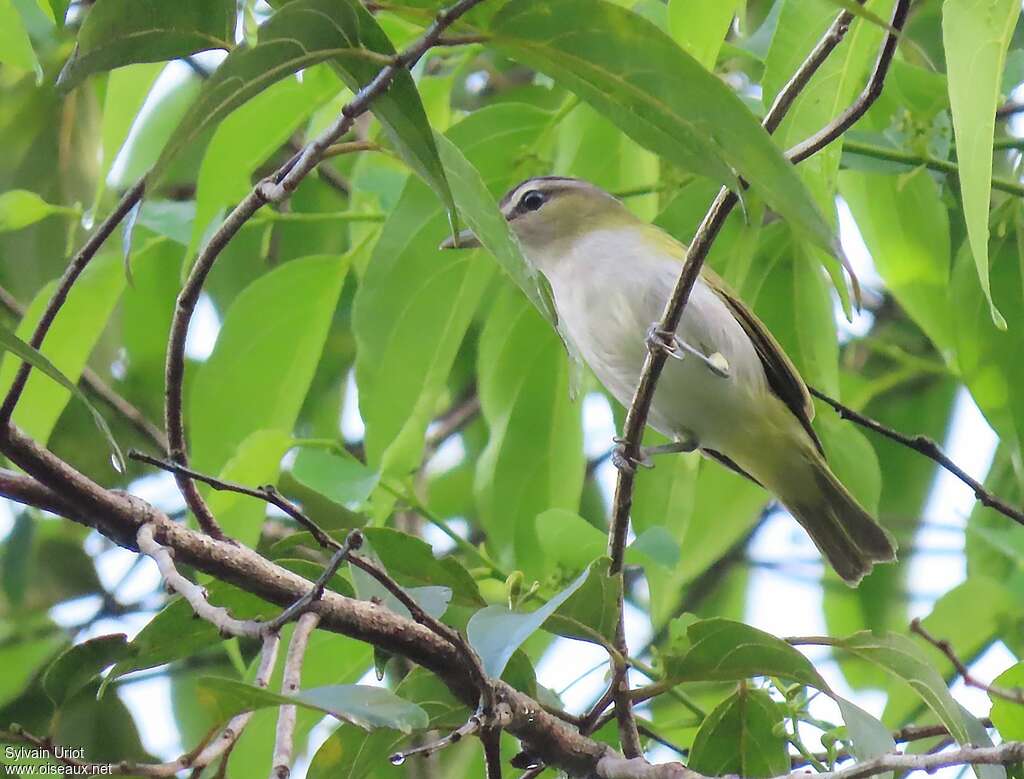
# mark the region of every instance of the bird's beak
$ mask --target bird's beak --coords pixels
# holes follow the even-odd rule
[[[473,232],[469,229],[465,229],[456,235],[447,237],[444,241],[442,241],[438,248],[443,250],[448,249],[475,248],[482,245]]]

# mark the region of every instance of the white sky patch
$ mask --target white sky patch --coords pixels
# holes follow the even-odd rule
[[[345,441],[357,441],[363,439],[365,432],[365,426],[359,412],[359,393],[354,370],[350,370],[347,377],[346,382],[342,414],[340,424],[340,431]]]
[[[204,361],[209,358],[213,351],[220,330],[221,324],[216,308],[207,293],[202,293],[197,302],[186,339],[185,348],[185,354],[187,358],[198,361]]]

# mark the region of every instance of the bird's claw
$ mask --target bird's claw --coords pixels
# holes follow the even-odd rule
[[[710,355],[706,355],[701,351],[682,340],[679,336],[661,329],[654,323],[648,329],[645,335],[645,343],[650,352],[661,351],[673,359],[682,360],[688,355],[692,355],[701,362],[715,375],[721,378],[729,378],[730,374],[728,362],[722,353],[717,351]]]
[[[626,472],[632,475],[636,473],[638,467],[653,470],[654,464],[643,447],[638,447],[638,456],[631,455],[628,451],[630,444],[623,438],[617,437],[613,439],[615,445],[612,450],[611,459],[612,463],[617,470]]]

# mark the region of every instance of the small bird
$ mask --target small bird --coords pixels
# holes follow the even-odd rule
[[[788,508],[843,580],[853,586],[879,562],[893,562],[896,553],[892,539],[832,473],[811,423],[815,411],[807,387],[786,354],[764,325],[712,270],[705,268],[694,287],[676,333],[660,333],[655,328],[678,277],[687,249],[667,233],[633,215],[620,201],[598,187],[580,179],[553,176],[528,179],[509,191],[499,205],[528,262],[543,274],[550,284],[558,317],[565,334],[600,381],[619,402],[629,407],[648,348],[664,348],[671,357],[659,379],[649,416],[649,425],[672,440],[668,445],[646,448],[634,465],[618,450],[618,466],[647,465],[650,454],[696,450],[767,488]],[[468,230],[442,243],[442,249],[480,246],[478,239]]]

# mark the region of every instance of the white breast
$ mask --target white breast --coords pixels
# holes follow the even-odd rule
[[[682,267],[676,259],[642,250],[643,238],[620,231],[593,233],[575,243],[569,255],[539,263],[552,285],[558,314],[585,361],[608,390],[624,407],[630,404],[646,352],[644,334],[660,317]],[[697,359],[669,360],[660,379],[650,418],[651,426],[669,436],[695,435],[702,446],[728,450],[731,436],[756,421],[757,402],[767,394],[767,382],[763,368],[748,336],[718,295],[699,279],[693,290],[677,333],[683,340],[707,354],[719,352],[728,361],[730,377],[718,377]]]

